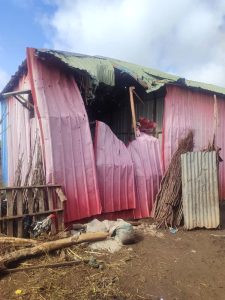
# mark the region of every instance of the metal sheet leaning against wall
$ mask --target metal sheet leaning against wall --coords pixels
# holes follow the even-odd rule
[[[220,223],[219,201],[218,188],[218,172],[216,158],[216,151],[210,152],[192,152],[181,155],[182,175],[182,193],[183,203],[184,225],[186,229],[201,228],[217,228]]]

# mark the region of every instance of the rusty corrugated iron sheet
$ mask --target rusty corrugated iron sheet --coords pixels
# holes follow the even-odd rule
[[[62,70],[54,67],[49,67],[43,62],[36,57],[33,49],[28,49],[28,67],[35,107],[36,112],[38,116],[41,132],[44,151],[46,171],[46,179],[47,183],[56,183],[64,186],[67,198],[65,220],[65,222],[70,222],[91,216],[96,215],[101,213],[101,207],[98,189],[93,146],[88,118],[83,101],[76,83],[73,76],[65,74]]]
[[[194,92],[189,89],[172,86],[168,86],[164,106],[163,134],[162,149],[162,156],[165,169],[167,169],[173,154],[177,148],[179,139],[183,138],[191,128],[194,132],[194,151],[199,151],[207,148],[208,144],[212,143],[214,135],[214,118],[215,114],[214,109],[214,96],[200,92]],[[215,127],[216,145],[221,148],[220,156],[225,161],[225,140],[224,136],[225,122],[225,101],[223,98],[217,97],[218,115],[217,123]],[[219,185],[220,199],[225,199],[225,163],[224,161],[220,163],[219,174]]]
[[[133,209],[136,207],[133,163],[129,152],[123,142],[119,140],[109,127],[104,122],[97,121],[96,124],[95,137],[95,141],[94,145],[97,171],[98,183],[103,212],[105,213],[126,210]]]
[[[181,155],[182,175],[182,194],[183,202],[184,224],[186,229],[201,228],[217,228],[220,223],[219,203],[218,186],[218,177],[216,157],[216,151],[211,152],[192,152]]]

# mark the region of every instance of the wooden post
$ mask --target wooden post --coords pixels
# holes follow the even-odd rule
[[[28,214],[30,214],[34,212],[34,198],[33,189],[28,189],[27,192],[27,196],[28,200],[27,198],[28,204],[27,203],[28,208]]]
[[[50,211],[54,209],[53,198],[53,189],[51,187],[47,187],[47,191],[48,203],[48,208]],[[55,219],[51,224],[51,233],[54,234],[56,233],[56,228]]]
[[[39,201],[39,212],[43,212],[45,211],[44,198],[44,192],[42,188],[38,190],[40,191],[38,193]]]
[[[214,95],[214,117],[213,132],[213,144],[214,142],[216,147],[216,135],[218,124],[218,109],[217,98],[215,94]]]
[[[23,215],[23,190],[17,190],[17,215]],[[18,228],[18,232],[17,233],[18,237],[23,237],[23,219],[21,218],[22,219],[18,219],[17,224]]]
[[[129,87],[130,100],[130,104],[132,116],[132,122],[134,133],[135,139],[137,135],[136,130],[136,119],[135,110],[134,103],[133,90],[136,88],[134,87]]]
[[[7,216],[9,217],[13,216],[13,195],[12,197],[13,190],[8,190],[6,191],[7,205]],[[8,220],[7,225],[7,235],[9,236],[13,236],[13,220]]]

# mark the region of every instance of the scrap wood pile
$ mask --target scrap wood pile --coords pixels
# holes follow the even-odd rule
[[[182,212],[182,191],[181,168],[181,154],[188,152],[193,151],[194,144],[193,139],[193,133],[194,132],[190,131],[184,139],[180,140],[177,151],[174,154],[171,160],[171,162],[162,180],[160,189],[156,199],[154,213],[154,217],[158,228],[163,227],[165,228],[170,227],[176,227],[180,225],[182,220],[183,213]]]

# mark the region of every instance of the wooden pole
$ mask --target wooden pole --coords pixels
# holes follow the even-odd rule
[[[133,92],[135,88],[136,87],[129,87],[130,100],[130,104],[132,116],[132,122],[134,133],[135,139],[137,135],[136,130],[136,117],[135,112],[134,101]]]
[[[78,236],[74,236],[67,238],[51,241],[36,245],[36,246],[29,248],[18,250],[15,251],[0,257],[0,271],[1,271],[5,270],[8,264],[23,259],[34,256],[48,253],[52,251],[60,249],[85,242],[91,242],[100,241],[106,239],[108,235],[108,233],[102,232],[97,232],[93,233],[85,233]]]
[[[216,144],[216,133],[218,125],[218,111],[217,98],[215,94],[214,95],[214,118],[213,133],[213,144],[217,145]]]

